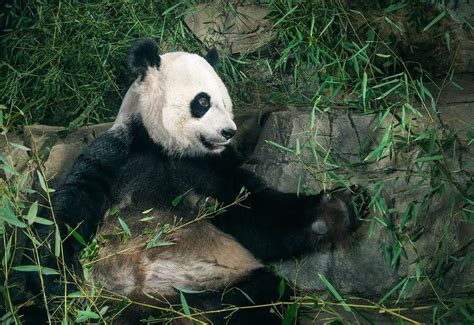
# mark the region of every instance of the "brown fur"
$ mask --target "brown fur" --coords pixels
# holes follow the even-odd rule
[[[141,214],[129,215],[125,219],[134,236],[130,239],[124,242],[123,235],[117,234],[120,228],[117,221],[110,220],[105,222],[99,234],[106,239],[100,246],[98,262],[93,267],[92,278],[95,282],[103,286],[108,290],[118,294],[127,296],[135,301],[148,301],[153,298],[166,301],[177,297],[178,289],[199,290],[208,290],[219,289],[240,279],[252,271],[262,266],[253,255],[231,236],[223,233],[206,220],[197,221],[173,231],[173,225],[161,241],[165,242],[173,242],[174,245],[145,249],[147,242],[157,234],[164,224],[172,224],[178,220],[175,216],[165,211],[154,211],[146,216],[155,218],[152,222],[139,221],[145,216]],[[155,228],[151,235],[143,235],[146,228]],[[198,200],[191,195],[188,204],[197,204]],[[116,218],[115,215],[107,218]]]

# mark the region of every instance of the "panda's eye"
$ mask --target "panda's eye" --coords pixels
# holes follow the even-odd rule
[[[191,115],[196,118],[199,118],[205,115],[208,110],[209,110],[210,106],[210,97],[207,93],[203,92],[197,94],[191,102],[190,105],[191,111]]]
[[[198,101],[201,106],[205,108],[209,107],[210,105],[209,100],[207,98],[203,97],[198,99],[200,100]]]

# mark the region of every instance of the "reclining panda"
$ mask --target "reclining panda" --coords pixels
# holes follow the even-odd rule
[[[201,292],[185,295],[190,306],[206,310],[218,310],[228,306],[244,306],[289,300],[292,293],[288,287],[283,296],[279,294],[280,277],[263,264],[268,262],[301,254],[312,249],[321,237],[329,238],[342,237],[354,228],[357,219],[350,204],[355,194],[350,190],[306,196],[279,192],[266,186],[256,175],[240,167],[244,161],[238,151],[228,145],[238,129],[233,121],[232,104],[227,89],[213,68],[217,60],[217,53],[211,50],[206,57],[180,52],[158,55],[156,43],[151,39],[141,39],[131,47],[127,60],[128,68],[139,77],[128,91],[113,127],[94,142],[78,157],[71,171],[53,197],[53,208],[64,238],[66,260],[75,260],[82,247],[73,236],[67,236],[66,224],[87,239],[93,238],[107,211],[118,206],[120,215],[135,236],[127,242],[112,239],[103,245],[92,274],[95,281],[110,291],[126,296],[135,301],[158,305],[163,302],[179,302],[179,288]],[[211,197],[229,207],[215,217],[192,222],[196,211],[187,204],[172,204],[174,199],[188,192],[192,201],[200,197]],[[232,314],[226,321],[237,324],[268,324],[281,322],[276,313],[270,313],[268,307],[244,309]],[[188,224],[168,233],[165,240],[168,244],[145,249],[144,245],[150,237],[144,229],[153,226],[156,234],[164,224]],[[118,219],[109,215],[103,223],[101,233],[113,233]],[[201,316],[218,323],[230,315],[228,311]],[[127,315],[130,321],[146,317],[146,312],[136,308]],[[244,187],[250,193],[242,203],[231,205]],[[151,209],[146,223],[142,211]]]

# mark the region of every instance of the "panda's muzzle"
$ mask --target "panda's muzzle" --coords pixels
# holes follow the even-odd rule
[[[199,138],[200,142],[209,150],[212,150],[221,149],[230,143],[230,139],[226,139],[225,141],[213,141],[209,139],[202,135],[200,135]]]
[[[230,128],[226,128],[221,131],[221,135],[227,140],[231,139],[236,133],[236,129]]]
[[[207,139],[202,135],[200,135],[199,139],[200,141],[204,146],[205,147],[210,150],[215,150],[222,147],[227,146],[225,145],[229,144],[230,140],[226,140],[225,142],[214,142],[210,141]]]

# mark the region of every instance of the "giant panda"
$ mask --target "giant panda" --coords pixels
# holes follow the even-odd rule
[[[195,316],[217,324],[276,324],[282,322],[279,313],[271,312],[268,304],[291,300],[292,289],[281,290],[282,280],[267,263],[312,251],[320,240],[341,239],[352,231],[358,223],[356,214],[352,208],[352,201],[359,191],[357,187],[313,195],[299,195],[280,192],[269,187],[256,175],[241,167],[246,158],[231,144],[237,128],[233,120],[232,102],[226,87],[215,71],[217,52],[212,50],[204,57],[184,52],[158,54],[158,47],[154,39],[140,39],[131,46],[127,59],[129,70],[138,77],[127,92],[112,128],[93,142],[77,159],[61,186],[53,193],[52,206],[63,240],[66,263],[75,264],[82,246],[70,233],[72,228],[86,240],[93,238],[98,229],[104,240],[100,245],[99,256],[91,272],[91,282],[111,292],[148,306],[179,302],[183,291],[190,308],[215,312]],[[125,322],[134,323],[156,311],[132,305],[124,314]],[[115,210],[133,235],[127,240],[115,235],[120,227],[117,215],[110,210]],[[147,248],[147,243],[161,231],[166,244]],[[219,210],[213,217],[194,219],[203,208],[207,211]],[[250,305],[267,305],[263,308],[230,308]]]

